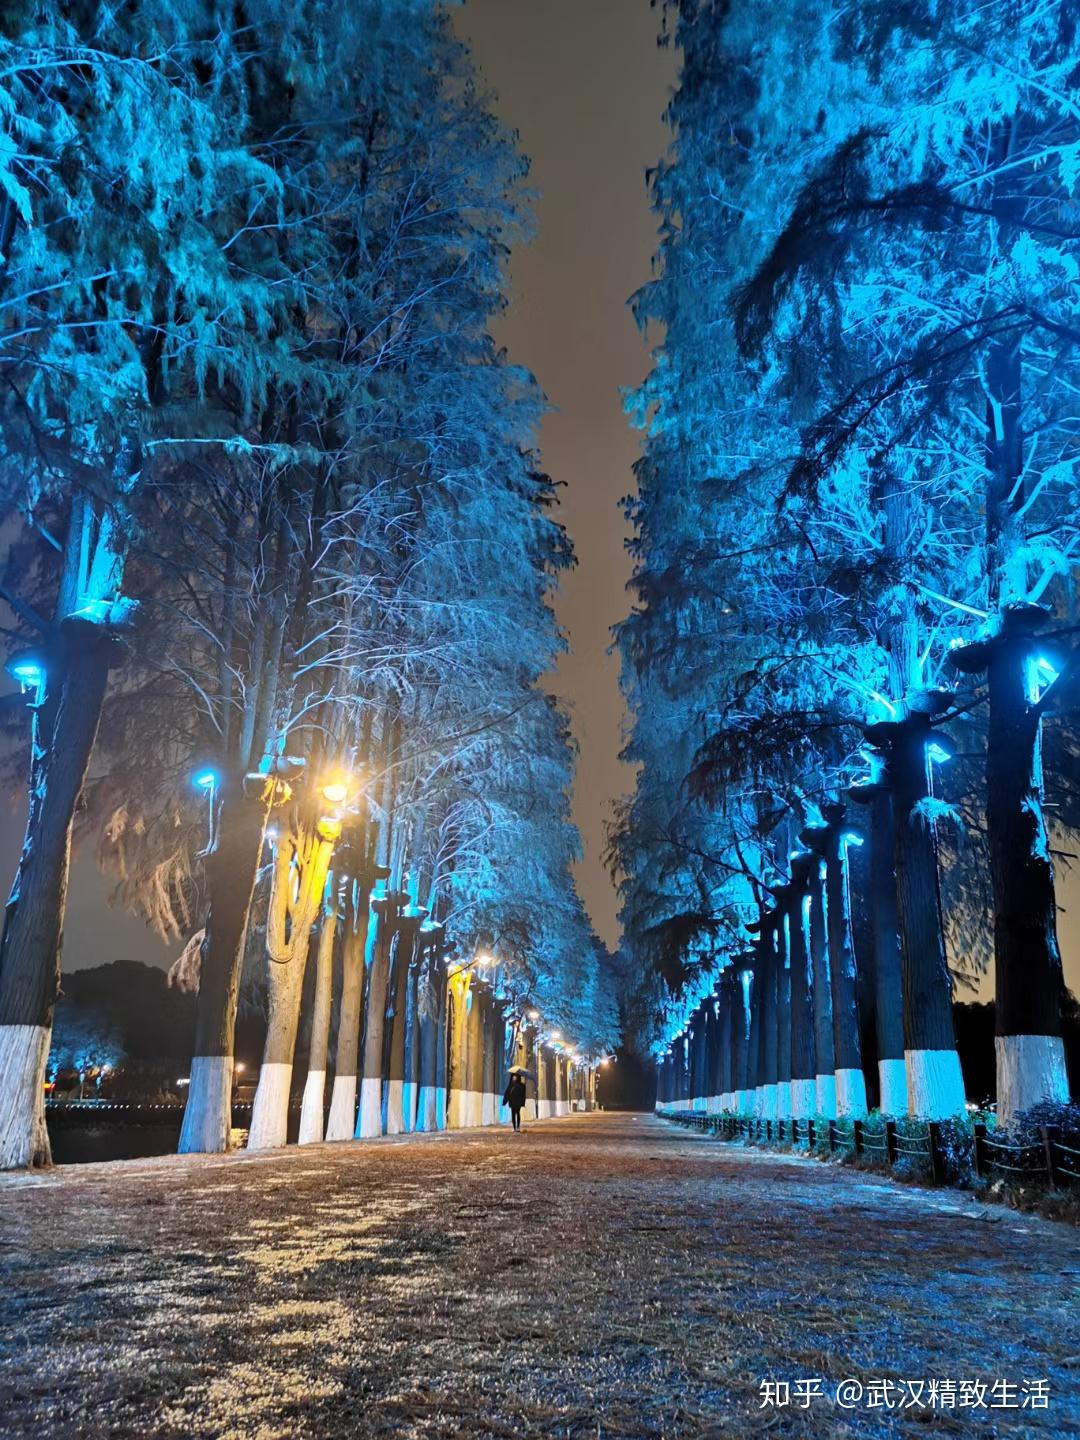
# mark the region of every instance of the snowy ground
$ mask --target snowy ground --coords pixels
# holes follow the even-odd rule
[[[199,1160],[173,1158],[81,1167],[0,1183],[0,1435],[45,1437],[570,1436],[1080,1436],[1080,1237],[1061,1225],[811,1162],[752,1154],[645,1117],[589,1115],[511,1131],[477,1132]],[[822,1382],[823,1398],[761,1408],[761,1380]],[[957,1381],[954,1409],[915,1404],[915,1382]],[[848,1377],[867,1387],[854,1409],[838,1409],[829,1394]],[[869,1407],[873,1381],[914,1382],[876,1396],[908,1408]],[[971,1408],[972,1380],[1016,1386],[985,1392],[986,1408]],[[1039,1394],[1033,1380],[1049,1381],[1048,1409],[1013,1408]]]

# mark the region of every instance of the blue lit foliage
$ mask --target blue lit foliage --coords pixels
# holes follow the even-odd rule
[[[345,761],[361,779],[349,840],[356,865],[378,857],[467,951],[483,936],[522,992],[531,990],[573,1039],[602,1050],[615,1042],[614,984],[571,881],[578,840],[567,809],[573,754],[564,717],[541,685],[564,642],[551,611],[552,590],[573,555],[533,449],[544,400],[530,374],[508,363],[489,331],[504,302],[506,246],[527,234],[526,163],[492,113],[442,7],[425,0],[362,0],[350,5],[256,3],[238,14],[215,0],[161,3],[97,23],[99,6],[47,7],[48,24],[29,34],[31,6],[8,8],[0,28],[10,78],[0,104],[27,124],[0,153],[0,184],[23,220],[6,275],[44,339],[16,345],[5,331],[4,499],[41,540],[27,588],[60,587],[46,534],[77,514],[70,501],[89,465],[107,475],[121,439],[139,464],[126,472],[107,599],[121,583],[142,602],[125,680],[107,702],[87,808],[123,899],[169,938],[197,933],[206,911],[206,805],[225,805],[244,775],[270,773],[272,756],[309,762],[289,780],[297,805],[270,827],[271,848],[286,843],[303,801],[306,773]],[[43,48],[95,39],[75,95],[37,79]],[[57,181],[57,155],[73,160],[75,195]],[[44,428],[50,463],[25,457]],[[167,57],[144,75],[143,52]]]
[[[992,633],[999,608],[1026,599],[1070,614],[1080,534],[1076,461],[1074,316],[1080,272],[1074,195],[1080,170],[1080,132],[1070,87],[1080,51],[1068,5],[832,3],[694,3],[674,4],[684,69],[669,112],[673,144],[652,185],[663,232],[656,279],[633,300],[640,323],[664,326],[653,370],[630,407],[647,436],[633,502],[636,608],[620,629],[624,685],[635,719],[627,754],[640,765],[637,793],[620,818],[612,849],[622,869],[625,940],[643,975],[659,966],[677,991],[685,980],[678,965],[716,964],[733,940],[716,922],[735,913],[748,873],[765,881],[814,807],[863,771],[857,752],[864,721],[895,718],[917,690],[955,683],[949,644]],[[964,826],[950,836],[954,909],[968,955],[986,954],[985,880]],[[1014,422],[1019,408],[1024,438],[1022,480],[994,504],[988,498],[987,453]],[[966,759],[935,776],[961,808],[937,801],[942,814],[978,819],[982,767]],[[1062,723],[1049,738],[1062,817],[1076,816],[1075,744]],[[1003,408],[997,372],[1014,355],[1019,387]],[[977,755],[983,715],[977,708],[955,726]],[[655,943],[665,933],[676,938],[677,957]]]

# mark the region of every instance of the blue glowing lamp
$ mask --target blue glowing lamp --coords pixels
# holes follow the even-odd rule
[[[842,844],[858,847],[862,846],[864,842],[864,837],[856,832],[852,831],[846,831],[841,834],[840,840]]]
[[[926,753],[928,759],[931,763],[942,764],[952,759],[952,751],[935,739],[927,744]]]
[[[211,769],[206,769],[196,774],[193,778],[193,783],[196,787],[210,792],[217,785],[218,779],[217,773]]]
[[[33,652],[23,651],[10,657],[5,664],[6,671],[23,688],[38,688],[44,680],[46,671],[43,659]]]

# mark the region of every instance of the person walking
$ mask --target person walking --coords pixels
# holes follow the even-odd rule
[[[526,1097],[526,1087],[523,1075],[517,1071],[512,1071],[501,1102],[510,1109],[513,1129],[519,1132],[521,1125],[521,1113]]]

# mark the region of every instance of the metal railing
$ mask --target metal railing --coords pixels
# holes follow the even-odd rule
[[[826,1152],[831,1155],[845,1154],[890,1168],[902,1162],[922,1163],[936,1182],[946,1178],[946,1158],[940,1122],[906,1122],[902,1129],[891,1119],[876,1125],[857,1120],[768,1119],[662,1109],[661,1118],[727,1140],[737,1140],[768,1147]],[[1080,1150],[1063,1143],[1056,1127],[1040,1127],[1038,1143],[1018,1144],[996,1138],[982,1123],[973,1126],[974,1170],[982,1178],[1004,1178],[1014,1183],[1018,1175],[1054,1188],[1080,1181]]]

